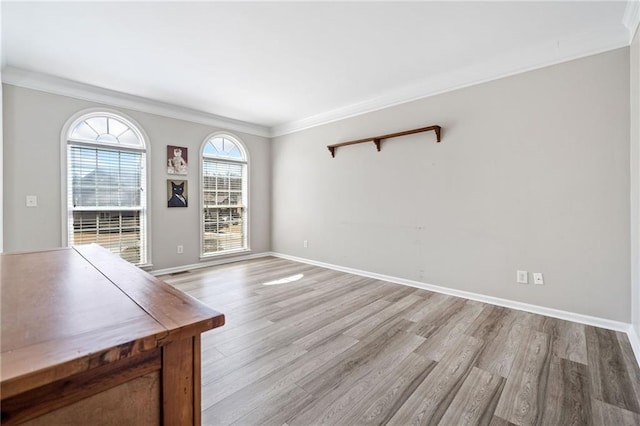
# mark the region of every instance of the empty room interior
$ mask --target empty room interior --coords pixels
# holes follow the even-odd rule
[[[640,425],[640,1],[210,2],[38,2],[1,1],[0,274],[1,278],[0,391],[1,423],[33,425],[365,425]]]

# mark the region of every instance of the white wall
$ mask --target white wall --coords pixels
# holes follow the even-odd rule
[[[251,158],[252,252],[273,251],[493,296],[621,321],[632,321],[640,331],[640,295],[638,242],[629,235],[640,236],[639,186],[640,144],[638,140],[638,35],[630,48],[621,49],[375,112],[274,139],[272,147],[266,138],[232,132],[246,142]],[[4,248],[8,251],[41,249],[60,246],[60,132],[65,121],[79,110],[100,105],[5,84],[4,95]],[[192,161],[206,135],[221,129],[129,110],[120,109],[138,121],[150,137],[152,157],[152,233],[154,270],[198,263],[199,219],[196,194],[199,189],[198,168]],[[164,152],[167,144],[188,146],[190,155],[189,190],[192,203],[188,209],[166,209]],[[325,147],[329,143],[438,123],[444,127],[442,144],[435,144],[433,134],[421,134],[384,142],[380,154],[369,144],[340,148],[333,160]],[[545,287],[515,285],[515,269],[545,273]],[[24,205],[25,194],[39,195],[39,208],[27,209]],[[184,255],[174,253],[177,243],[186,246]],[[301,247],[304,239],[309,240],[309,249]],[[629,175],[630,136],[632,171]]]
[[[631,291],[632,311],[632,322],[638,343],[640,343],[640,31],[636,31],[630,50],[630,61],[631,109],[630,113],[631,119],[631,248],[632,287]],[[640,360],[640,352],[638,356]]]
[[[275,138],[273,142],[272,247],[276,252],[442,286],[624,322],[630,322],[629,79],[629,48],[624,48],[452,92]],[[340,148],[333,160],[326,148],[327,144],[429,125],[443,125],[443,143],[435,144],[433,134],[419,134],[384,142],[379,154],[371,143]],[[515,284],[516,269],[545,273],[545,286]],[[303,248],[305,238],[310,246]]]
[[[4,173],[4,247],[6,251],[36,250],[61,246],[61,216],[60,151],[61,147],[60,134],[65,123],[73,114],[86,108],[99,107],[99,104],[4,84]],[[154,270],[199,263],[199,176],[198,153],[205,138],[214,131],[225,130],[190,122],[134,111],[106,106],[107,108],[121,111],[138,122],[150,138],[151,192],[150,212],[151,212],[152,261]],[[234,132],[230,132],[240,138],[247,148],[250,156],[250,238],[252,253],[270,251],[270,142],[267,138]],[[170,176],[166,173],[166,145],[184,146],[188,148],[189,161],[188,176],[189,208],[167,208],[166,181]],[[38,196],[38,208],[25,208],[26,194]],[[184,254],[176,255],[176,248],[179,244],[184,246]]]
[[[4,151],[4,140],[3,133],[4,135],[3,116],[3,87],[0,83],[0,253],[3,252],[4,229],[3,226],[3,199],[4,177],[3,159]],[[0,71],[0,82],[2,74]]]
[[[0,252],[3,252],[3,242],[4,238],[3,223],[3,210],[4,212],[3,203],[4,172],[3,163],[4,165],[3,157],[4,153],[3,122],[3,87],[0,83]],[[2,74],[0,71],[0,82]]]

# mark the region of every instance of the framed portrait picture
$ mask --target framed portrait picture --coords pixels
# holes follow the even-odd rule
[[[182,147],[167,145],[167,173],[174,175],[187,175],[188,157],[188,150],[186,147]]]
[[[188,207],[188,195],[187,180],[175,180],[167,179],[167,189],[168,207]]]

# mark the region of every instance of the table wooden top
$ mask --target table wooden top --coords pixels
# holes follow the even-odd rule
[[[86,370],[159,347],[171,341],[195,335],[224,324],[224,315],[214,310],[123,260],[97,245],[89,245],[45,251],[14,254],[1,254],[0,261],[1,324],[0,329],[1,358],[0,363],[1,389],[3,399]]]

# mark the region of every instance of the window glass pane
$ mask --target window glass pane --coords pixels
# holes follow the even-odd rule
[[[143,154],[138,152],[117,151],[88,147],[70,146],[69,156],[71,175],[71,194],[73,207],[95,207],[99,206],[122,207],[140,207],[142,199],[142,182]]]
[[[237,144],[228,138],[218,137],[214,137],[204,146],[203,154],[210,157],[229,158],[243,160],[244,158],[241,150]]]
[[[97,141],[101,142],[112,143],[117,143],[118,141],[116,137],[110,134],[103,134],[99,136],[98,135]]]
[[[135,133],[130,129],[122,133],[118,138],[119,142],[124,145],[126,145],[137,146],[142,145]]]
[[[222,138],[213,138],[211,142],[215,150],[216,155],[220,155],[223,151],[224,150],[223,147],[224,139]]]
[[[99,135],[103,134],[108,133],[107,128],[107,117],[93,117],[86,120],[86,123]]]
[[[246,248],[246,208],[244,204],[245,194],[245,173],[246,165],[221,162],[211,158],[204,157],[202,166],[203,170],[203,239],[203,245],[202,250],[203,254],[217,253]]]
[[[75,245],[97,243],[133,263],[141,263],[141,224],[139,211],[74,211],[72,217],[71,243]]]
[[[71,135],[71,138],[74,139],[94,141],[99,135],[83,120],[81,123],[76,126]]]
[[[231,157],[236,158],[240,158],[242,157],[240,152],[238,148],[234,145],[230,151],[228,152],[228,156]]]
[[[112,117],[98,116],[83,121],[72,130],[70,138],[95,142],[92,146],[74,145],[73,141],[69,142],[67,154],[68,170],[67,178],[68,184],[67,190],[69,211],[68,220],[68,239],[70,244],[97,243],[135,264],[146,263],[146,236],[145,203],[146,183],[145,168],[146,154],[142,149],[134,151],[117,149],[123,141],[128,145],[144,148],[143,142],[137,137],[137,133],[122,121]]]
[[[115,118],[111,117],[102,116],[100,117],[93,117],[81,122],[72,132],[70,138],[77,140],[95,141],[110,144],[120,144],[132,146],[142,147],[143,145],[136,133],[125,123]]]
[[[130,128],[125,124],[120,121],[110,117],[109,116],[108,121],[109,133],[117,138],[122,134]]]
[[[224,138],[223,141],[223,152],[224,156],[234,158],[241,158],[241,154],[239,149],[236,144],[228,139]]]
[[[204,149],[203,153],[206,155],[214,155],[218,152],[217,151],[210,140],[205,146]]]

